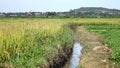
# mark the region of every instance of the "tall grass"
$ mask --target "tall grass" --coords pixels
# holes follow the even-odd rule
[[[5,22],[1,22],[0,25],[0,62],[2,63],[6,63],[10,65],[11,67],[28,68],[33,68],[38,64],[40,65],[48,59],[46,58],[54,58],[54,57],[58,50],[59,49],[63,47],[72,47],[71,45],[73,41],[72,40],[72,34],[73,36],[72,30],[70,30],[67,26],[63,26],[66,24],[62,23],[56,23],[59,21],[53,22],[49,21],[49,20],[42,22],[42,20],[36,21],[38,20],[32,20],[20,19],[16,20],[12,19],[13,20],[5,19],[7,20],[2,20]]]

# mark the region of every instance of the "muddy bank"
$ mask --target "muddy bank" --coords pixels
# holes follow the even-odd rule
[[[112,62],[108,59],[112,51],[105,45],[108,45],[104,43],[104,39],[100,36],[91,32],[87,31],[84,27],[85,26],[78,26],[76,30],[77,35],[77,39],[83,46],[83,53],[81,58],[80,63],[78,67],[79,68],[119,68],[117,67],[116,67],[115,63]]]
[[[55,59],[47,59],[47,63],[43,64],[43,66],[40,66],[40,67],[41,68],[63,68],[65,65],[69,60],[71,56],[73,49],[71,48],[62,48],[58,50],[58,52],[54,58]],[[39,65],[38,67],[36,65],[36,68],[38,68],[39,68]]]

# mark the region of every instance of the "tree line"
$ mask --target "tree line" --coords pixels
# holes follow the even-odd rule
[[[74,10],[71,9],[70,11],[66,12],[19,12],[15,13],[9,12],[10,13],[0,12],[0,17],[38,17],[53,18],[57,18],[61,17],[66,18],[72,18],[70,17],[75,18],[81,17],[84,18],[91,18],[96,17],[94,18],[98,17],[96,18],[112,17],[120,17],[120,10],[114,9],[110,9],[99,7],[84,7],[77,9],[72,9]]]

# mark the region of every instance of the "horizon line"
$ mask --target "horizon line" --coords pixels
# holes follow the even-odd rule
[[[35,11],[31,10],[25,11],[6,11],[8,12],[4,11],[5,12],[1,11],[3,12],[0,11],[0,13],[22,13],[25,12],[23,13],[28,12],[44,12],[42,13],[49,12],[70,12],[68,11],[73,10],[83,8],[102,8],[109,9],[120,10],[120,9],[116,8],[112,8],[102,7],[81,7],[79,8],[71,9],[64,11]]]

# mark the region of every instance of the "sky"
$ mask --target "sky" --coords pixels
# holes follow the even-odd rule
[[[114,9],[120,9],[120,0],[0,0],[0,12],[30,12],[28,11],[41,12],[54,11],[58,12],[65,11],[69,11],[71,9],[76,9],[82,7],[102,7]]]

